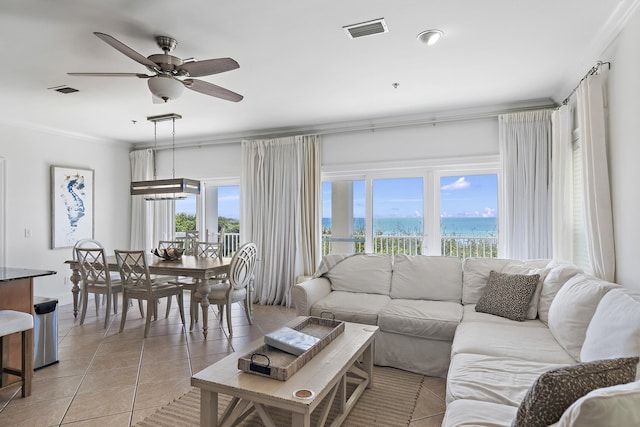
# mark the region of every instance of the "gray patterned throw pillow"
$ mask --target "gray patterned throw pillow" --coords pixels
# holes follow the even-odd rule
[[[563,368],[554,369],[543,374],[539,377],[528,391],[518,409],[516,419],[512,422],[512,427],[542,427],[558,422],[565,410],[581,397],[596,389],[632,382],[635,380],[637,365],[640,358],[632,357],[589,362]]]
[[[540,276],[539,274],[527,275],[499,273],[495,271],[491,271],[489,277],[484,293],[479,300],[475,308],[476,311],[495,315],[518,321],[524,321],[526,317],[529,304],[534,294]]]

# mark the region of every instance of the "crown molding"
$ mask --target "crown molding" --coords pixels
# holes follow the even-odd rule
[[[613,12],[601,27],[593,33],[593,37],[582,52],[577,53],[576,58],[575,65],[566,70],[563,74],[565,78],[554,92],[553,99],[558,103],[567,97],[589,69],[594,66],[597,61],[601,60],[606,62],[607,58],[602,57],[615,41],[630,19],[636,12],[640,4],[640,0],[620,0]]]
[[[204,139],[182,139],[175,149],[196,148],[214,145],[231,144],[238,144],[247,139],[267,139],[299,135],[316,134],[322,135],[359,132],[367,132],[375,130],[415,126],[433,125],[441,123],[487,119],[494,118],[501,114],[538,109],[554,108],[558,105],[550,98],[523,101],[515,103],[474,107],[436,112],[396,116],[379,117],[366,120],[328,123],[303,127],[298,127],[267,129],[250,133],[227,134]],[[136,144],[133,149],[138,150],[152,148],[158,151],[173,149],[170,141],[161,141],[156,146],[145,143]]]

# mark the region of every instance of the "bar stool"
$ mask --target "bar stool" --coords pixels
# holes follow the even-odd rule
[[[6,382],[8,374],[17,376],[21,378],[20,383],[22,386],[22,397],[28,397],[31,393],[31,385],[33,374],[33,354],[28,354],[29,344],[33,339],[33,316],[27,313],[11,310],[0,310],[0,353],[1,357],[0,372],[2,376],[1,390],[16,383],[6,385]],[[8,367],[7,365],[9,357],[9,336],[17,332],[21,332],[21,370]]]

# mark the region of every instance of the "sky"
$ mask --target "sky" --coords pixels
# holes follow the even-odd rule
[[[495,217],[497,213],[497,178],[496,174],[486,175],[445,176],[440,179],[440,211],[442,217]],[[394,179],[381,179],[373,181],[373,201],[374,217],[383,218],[406,217],[423,217],[423,195],[422,178],[396,178]],[[354,217],[365,217],[365,186],[364,180],[354,181]],[[323,182],[322,188],[323,198],[323,217],[331,217],[331,182]]]
[[[497,174],[483,175],[447,176],[440,178],[440,211],[442,217],[495,217],[497,213]],[[373,180],[374,218],[423,217],[423,189],[422,178],[394,178]],[[240,186],[220,186],[218,190],[219,216],[238,219],[240,215]],[[365,180],[354,181],[354,217],[365,217]],[[322,182],[323,217],[331,217],[331,182]],[[176,211],[196,215],[196,199],[194,195],[184,200],[176,201]]]
[[[440,184],[441,203],[440,210],[442,217],[496,217],[498,200],[497,175],[493,174],[487,175],[461,176],[450,176],[442,178]]]
[[[218,216],[235,219],[239,219],[240,215],[240,186],[220,186],[218,189]],[[185,199],[176,201],[176,213],[184,212],[191,215],[196,215],[196,196],[192,195]]]

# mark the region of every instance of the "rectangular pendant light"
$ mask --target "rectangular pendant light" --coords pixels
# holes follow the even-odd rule
[[[174,167],[174,178],[170,179],[158,179],[143,181],[137,181],[131,182],[130,195],[143,195],[144,199],[149,201],[170,200],[177,200],[184,199],[193,194],[200,195],[200,182],[196,180],[184,178],[175,178],[175,120],[183,118],[179,114],[172,113],[156,116],[151,116],[146,119],[154,123],[154,145],[157,144],[157,134],[155,130],[158,122],[171,120],[173,124],[172,143],[172,152]]]
[[[200,182],[196,180],[183,178],[169,179],[131,182],[131,195],[143,195],[146,200],[170,200],[185,199],[188,195],[193,194],[197,195],[200,194]]]

